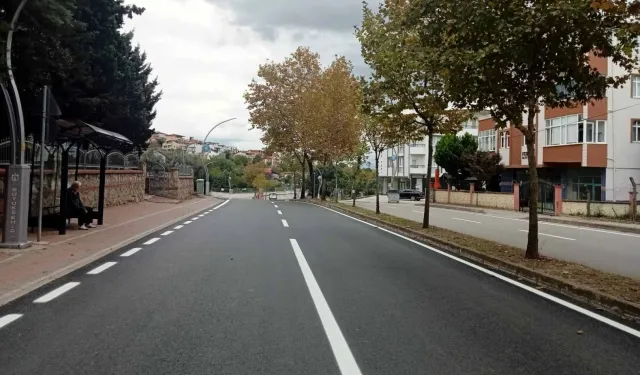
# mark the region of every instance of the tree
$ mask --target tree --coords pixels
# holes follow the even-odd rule
[[[619,87],[629,75],[614,77],[606,75],[591,64],[593,59],[608,58],[628,72],[638,71],[638,62],[634,54],[640,29],[638,22],[639,5],[637,1],[599,0],[561,0],[516,2],[509,0],[414,0],[412,10],[406,13],[405,27],[416,32],[426,49],[435,49],[447,84],[447,90],[456,106],[463,108],[488,109],[499,128],[510,126],[519,130],[523,134],[527,147],[530,182],[529,227],[525,258],[538,258],[538,192],[537,155],[535,148],[537,129],[537,115],[543,106],[554,108],[581,105],[603,98],[609,86]]]
[[[499,189],[500,176],[504,168],[501,164],[501,157],[498,153],[479,151],[467,153],[462,155],[461,162],[467,176],[476,177],[478,184],[477,188],[481,188],[483,186],[490,191],[495,191]]]
[[[280,155],[280,161],[279,165],[283,174],[287,176],[290,174],[292,175],[292,182],[294,197],[293,199],[297,199],[296,182],[296,178],[301,170],[301,166],[299,162],[293,153],[285,154]],[[300,177],[304,179],[304,176]]]
[[[437,144],[434,154],[434,159],[437,165],[445,169],[454,184],[457,188],[461,188],[461,184],[470,176],[464,156],[473,154],[477,151],[478,145],[477,140],[470,133],[465,133],[461,136],[451,135],[446,135],[441,138]]]
[[[258,80],[253,79],[244,95],[250,115],[250,121],[252,127],[264,131],[262,140],[268,147],[269,152],[284,152],[293,153],[301,164],[304,176],[304,164],[309,161],[312,148],[312,140],[311,135],[315,128],[313,123],[315,107],[311,93],[316,87],[320,78],[322,69],[319,60],[319,55],[312,52],[307,47],[300,47],[282,62],[274,62],[268,61],[258,67]],[[304,179],[303,178],[301,198],[305,198]]]
[[[467,111],[450,108],[450,99],[445,90],[445,82],[441,74],[442,68],[439,64],[436,48],[427,48],[423,45],[414,30],[405,27],[404,22],[410,9],[405,2],[395,1],[387,1],[379,5],[378,12],[373,12],[364,2],[362,27],[356,29],[356,35],[360,42],[363,58],[373,71],[373,76],[383,96],[387,97],[387,103],[381,110],[390,116],[413,117],[413,121],[402,121],[406,129],[404,134],[414,134],[417,129],[428,136],[428,149],[427,176],[431,176],[433,148],[433,135],[438,134],[456,133],[468,117]],[[429,228],[429,199],[425,199],[425,208],[423,220],[423,228]],[[426,187],[427,198],[430,192],[430,182]]]
[[[259,163],[260,164],[251,164],[247,165],[244,169],[244,177],[246,181],[250,181],[253,182],[256,177],[261,175],[266,179],[265,173],[265,169],[264,165]]]

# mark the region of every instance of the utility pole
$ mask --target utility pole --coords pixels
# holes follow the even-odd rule
[[[635,181],[633,177],[629,177],[630,181],[632,185],[632,190],[630,193],[630,211],[631,220],[635,221],[637,216],[637,186]]]

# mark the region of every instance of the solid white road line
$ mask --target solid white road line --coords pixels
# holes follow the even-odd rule
[[[227,200],[222,203],[213,208],[213,210],[215,210],[222,207],[223,206],[229,202],[229,200]]]
[[[116,262],[106,262],[100,266],[86,273],[90,275],[95,275],[100,273],[113,266],[118,263]]]
[[[400,238],[432,251],[487,274],[503,281],[532,293],[570,309],[574,311],[587,316],[638,338],[640,338],[640,331],[619,323],[614,320],[608,318],[576,305],[572,303],[546,293],[488,269],[475,264],[415,240],[394,232],[363,221],[326,207],[321,207],[338,214],[374,227]]]
[[[1,328],[9,324],[23,316],[23,314],[9,314],[2,317],[0,317],[0,328]]]
[[[33,301],[33,303],[45,303],[50,301],[56,298],[70,290],[74,288],[80,284],[79,282],[69,282],[48,293]]]
[[[183,224],[187,225],[193,222],[191,221],[187,221],[183,223]]]
[[[570,238],[554,235],[542,233],[539,232],[538,235],[542,236],[546,236],[556,238],[573,241],[577,240],[576,239]],[[528,233],[528,230],[518,230],[522,232]]]
[[[128,251],[122,254],[121,253],[121,257],[128,257],[135,254],[137,252],[143,249],[141,248],[133,248]]]
[[[149,240],[146,242],[142,244],[146,245],[150,245],[160,240],[160,238],[153,238]]]
[[[289,227],[289,226],[286,220],[284,219],[281,220],[284,227]]]
[[[470,220],[458,218],[451,218],[454,220],[469,222],[479,224],[481,224],[481,222],[477,221]]]
[[[334,355],[340,370],[343,375],[361,375],[360,370],[346,341],[314,276],[312,271],[309,266],[299,245],[295,239],[290,239],[291,245],[299,265],[313,301],[328,339]]]
[[[282,215],[282,212],[283,211],[279,210],[277,211],[279,215]]]
[[[167,230],[169,231],[166,231],[161,234],[162,236],[166,236],[174,232],[171,230]]]
[[[172,229],[176,230],[180,229],[184,227],[184,225],[178,225]]]

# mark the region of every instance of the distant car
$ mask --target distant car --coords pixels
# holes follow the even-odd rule
[[[270,200],[277,200],[277,193],[269,193],[268,198]]]
[[[399,198],[402,199],[408,199],[418,201],[425,197],[424,196],[420,191],[412,189],[403,189],[399,191]]]

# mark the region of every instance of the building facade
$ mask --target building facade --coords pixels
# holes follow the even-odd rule
[[[427,175],[428,153],[428,145],[429,137],[425,136],[421,141],[411,143],[398,146],[394,148],[383,151],[379,161],[378,172],[380,179],[382,192],[385,193],[391,189],[416,189],[421,191],[425,190],[427,181],[430,180]],[[481,112],[472,119],[465,122],[462,129],[457,135],[468,133],[474,136],[478,136],[479,119],[488,116],[486,112]],[[437,165],[432,161],[431,179],[435,177]],[[442,136],[440,135],[435,135],[433,140],[434,152],[437,143]],[[372,168],[375,168],[375,164],[372,160]]]

